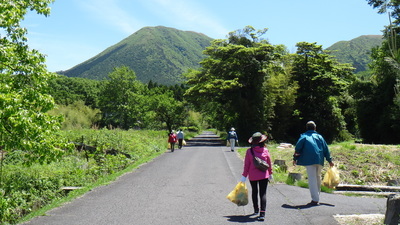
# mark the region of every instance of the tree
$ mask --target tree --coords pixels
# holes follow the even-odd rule
[[[173,91],[164,91],[161,89],[152,89],[147,97],[147,105],[148,109],[147,111],[152,113],[155,120],[161,123],[165,123],[165,125],[170,133],[173,129],[177,129],[181,126],[183,126],[185,121],[188,117],[188,113],[183,102],[176,99],[173,95]]]
[[[115,68],[109,75],[110,80],[105,81],[104,89],[101,92],[100,102],[99,107],[102,112],[102,124],[107,126],[109,125],[124,129],[132,128],[140,125],[145,110],[142,108],[144,99],[143,96],[145,85],[138,81],[134,71],[127,67],[124,66]]]
[[[396,144],[399,143],[400,137],[400,108],[398,102],[399,95],[398,90],[398,83],[400,79],[400,65],[397,60],[392,58],[388,47],[388,43],[385,41],[382,47],[374,49],[372,54],[373,62],[371,63],[371,67],[373,75],[369,81],[358,81],[353,89],[354,94],[357,100],[356,104],[357,110],[358,122],[362,139],[368,143]]]
[[[54,99],[57,104],[66,105],[73,104],[78,101],[84,101],[85,105],[89,106],[93,108],[97,108],[99,99],[99,93],[102,87],[103,81],[93,80],[88,79],[84,78],[74,77],[67,77],[63,75],[58,75],[56,79],[51,80],[49,83],[49,93]]]
[[[27,165],[37,160],[42,163],[51,161],[60,158],[64,152],[63,148],[67,146],[60,138],[56,138],[55,135],[60,126],[61,118],[52,116],[47,113],[50,109],[54,108],[54,101],[52,97],[46,94],[47,83],[56,75],[47,71],[45,63],[45,57],[36,50],[30,49],[26,42],[27,29],[20,26],[20,21],[23,20],[28,9],[43,15],[48,16],[50,12],[49,4],[54,1],[50,0],[22,0],[18,1],[2,1],[0,4],[0,26],[2,29],[0,37],[0,139],[0,147],[12,155],[12,150],[21,150],[25,152],[23,156]]]
[[[239,137],[246,137],[257,131],[266,131],[266,123],[264,102],[265,92],[263,88],[263,84],[268,75],[266,68],[272,61],[277,59],[279,55],[274,53],[275,47],[262,38],[267,29],[256,31],[252,26],[247,26],[243,30],[239,30],[230,33],[227,40],[214,40],[211,46],[207,48],[204,52],[208,57],[201,61],[201,67],[199,71],[191,70],[187,74],[189,88],[186,93],[189,101],[196,105],[198,109],[212,116],[212,125],[216,125],[220,129],[227,129],[232,126],[236,127],[238,131]]]
[[[297,96],[297,91],[298,87],[297,82],[294,81],[291,74],[292,70],[293,61],[296,55],[288,54],[284,46],[276,46],[278,51],[280,49],[280,53],[282,57],[273,63],[269,65],[268,69],[269,77],[264,83],[264,87],[266,94],[264,102],[268,125],[268,129],[270,136],[270,138],[276,141],[283,141],[287,142],[290,141],[288,132],[292,126],[292,122],[291,118],[294,110],[295,101]]]
[[[293,79],[298,83],[297,97],[295,106],[296,108],[296,116],[293,123],[298,124],[295,131],[291,136],[297,136],[299,132],[302,132],[307,121],[314,120],[320,126],[319,130],[326,137],[327,141],[340,140],[347,135],[343,132],[347,130],[345,120],[340,106],[342,99],[354,77],[352,70],[354,69],[347,64],[340,64],[329,55],[323,51],[322,46],[314,43],[301,42],[297,44],[297,55],[294,61],[292,75]]]
[[[383,42],[381,47],[373,49],[371,56],[373,60],[370,66],[372,73],[371,79],[364,81],[359,81],[355,83],[353,90],[354,94],[357,98],[356,104],[357,108],[358,122],[362,139],[366,142],[371,143],[375,143],[394,144],[399,143],[400,135],[400,107],[399,102],[400,96],[398,91],[400,76],[400,40],[399,36],[400,28],[400,2],[396,0],[368,0],[368,4],[379,9],[378,13],[388,13],[389,17],[389,25],[385,27],[384,34],[385,41]]]
[[[379,14],[388,13],[390,17],[394,19],[393,24],[396,28],[397,27],[400,25],[400,2],[397,0],[367,0],[368,4],[372,6],[374,8],[378,8],[378,12]]]

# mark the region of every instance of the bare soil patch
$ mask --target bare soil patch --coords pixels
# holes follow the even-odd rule
[[[379,225],[383,224],[384,218],[385,216],[382,214],[361,214],[357,215],[335,215],[334,217],[338,222],[341,225]]]

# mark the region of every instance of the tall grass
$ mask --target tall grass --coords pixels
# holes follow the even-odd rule
[[[54,109],[49,112],[49,114],[54,115],[63,115],[64,121],[62,124],[62,129],[66,130],[81,129],[86,129],[90,128],[97,122],[101,119],[100,110],[98,109],[93,109],[85,105],[84,101],[78,101],[74,103],[69,105],[59,105]]]

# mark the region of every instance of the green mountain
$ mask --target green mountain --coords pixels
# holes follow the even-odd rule
[[[79,77],[100,80],[106,78],[113,68],[123,66],[127,66],[135,72],[138,80],[146,83],[151,80],[160,84],[171,85],[181,83],[184,79],[180,76],[190,68],[199,68],[199,63],[205,56],[201,53],[205,48],[209,46],[212,39],[203,34],[189,31],[183,31],[172,28],[159,26],[157,27],[146,27],[139,30],[120,42],[108,48],[99,54],[88,60],[68,70],[57,73],[72,77]]]
[[[156,27],[145,27],[90,59],[68,70],[57,72],[70,77],[79,77],[97,80],[101,80],[107,78],[108,74],[116,67],[127,66],[135,72],[139,80],[145,83],[152,81],[160,84],[169,85],[180,84],[183,80],[181,74],[185,72],[190,68],[199,69],[199,62],[205,57],[202,53],[205,48],[208,47],[213,39],[203,34],[190,31],[183,31],[172,28],[158,26]],[[358,72],[367,70],[367,64],[371,61],[369,57],[372,48],[381,45],[382,41],[382,35],[364,35],[349,41],[340,41],[327,48],[338,60],[340,63],[350,63],[356,68],[355,72]]]
[[[371,61],[370,56],[371,50],[373,47],[380,46],[383,40],[381,35],[364,35],[359,37],[358,37],[349,41],[341,41],[337,42],[331,46],[325,49],[331,51],[330,55],[331,54],[335,56],[339,62],[352,64],[355,69],[356,67],[355,73],[368,70],[368,65]]]

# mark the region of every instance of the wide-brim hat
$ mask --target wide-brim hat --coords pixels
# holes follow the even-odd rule
[[[267,141],[267,136],[260,133],[261,132],[257,132],[253,134],[252,137],[249,138],[248,142],[251,144],[257,144],[265,141],[266,139]]]

